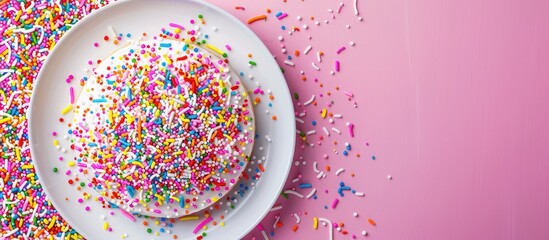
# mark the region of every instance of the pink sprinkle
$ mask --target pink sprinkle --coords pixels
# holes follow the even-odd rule
[[[339,54],[346,49],[345,46],[343,46],[339,48],[336,53]]]
[[[213,220],[214,219],[210,216],[207,218],[199,224],[197,226],[193,231],[193,234],[197,234],[200,229],[201,229],[207,224]]]
[[[169,26],[171,27],[178,28],[182,30],[186,29],[182,26],[178,24],[174,23],[170,23]]]
[[[74,91],[73,87],[70,87],[70,100],[71,104],[74,104],[75,99],[74,96]]]
[[[331,207],[333,208],[331,209],[335,209],[339,201],[338,198],[335,198],[332,203]]]
[[[158,214],[161,214],[161,210],[157,209],[155,209],[152,211]]]
[[[230,51],[231,50],[233,49],[229,46],[231,45],[226,45],[226,47],[225,45],[226,49]]]
[[[282,13],[281,15],[277,17],[279,20],[280,20],[288,16],[288,14],[286,13]]]
[[[354,137],[354,124],[350,123],[348,126],[350,136],[353,137]]]
[[[264,229],[262,225],[260,223],[257,227],[260,231],[264,231]]]
[[[335,61],[335,68],[338,73],[340,70],[340,62],[339,61]]]
[[[351,97],[355,96],[351,93],[347,91],[344,91],[344,94],[350,97]]]
[[[169,139],[169,136],[164,133],[159,129],[157,129],[157,131],[160,135],[166,139]]]
[[[68,82],[69,84],[74,77],[73,75],[69,75],[67,79],[66,80],[67,84]]]

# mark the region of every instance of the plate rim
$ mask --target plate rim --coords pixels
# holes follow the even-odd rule
[[[33,117],[34,108],[33,106],[37,104],[34,96],[42,81],[38,81],[44,76],[44,67],[48,65],[51,59],[51,55],[57,51],[69,37],[75,33],[74,29],[76,29],[104,11],[135,0],[120,0],[111,2],[104,6],[83,17],[64,34],[49,53],[47,58],[43,61],[42,65],[33,85],[32,93],[29,106],[26,114],[28,126],[29,144],[32,160],[36,175],[40,179],[45,176],[42,172],[47,170],[40,170],[34,162],[37,155],[33,142],[33,132],[35,121]],[[236,25],[252,37],[254,41],[259,43],[259,48],[266,52],[271,53],[263,41],[246,25],[232,14],[210,2],[198,0],[182,0],[204,6],[212,9],[220,13],[231,20]],[[282,180],[276,188],[277,192],[281,192],[284,187],[289,176],[295,152],[296,142],[296,137],[292,130],[290,142],[291,147],[290,152],[290,158],[285,167],[285,173]],[[278,199],[278,193],[277,197],[269,199],[268,207],[262,211],[254,225],[246,227],[239,238],[242,238],[252,231],[264,218]],[[277,71],[277,78],[281,78],[284,86],[284,90],[290,101],[290,106],[283,106],[289,108],[293,114],[295,111],[291,97],[291,93],[286,79],[281,71]],[[58,210],[58,214],[62,216],[67,223],[80,234],[80,227],[71,220],[64,218],[62,212]],[[288,123],[293,131],[296,129],[295,116],[291,113]],[[63,205],[52,198],[47,197],[56,210]],[[51,196],[50,191],[40,182],[43,191],[47,196]],[[270,64],[279,65],[273,57],[269,57]]]

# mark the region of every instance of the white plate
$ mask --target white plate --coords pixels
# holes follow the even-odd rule
[[[131,222],[117,211],[113,217],[108,214],[113,210],[104,210],[96,201],[86,201],[92,210],[85,213],[84,206],[76,201],[82,194],[74,187],[67,184],[68,177],[64,174],[67,168],[67,159],[72,159],[70,151],[64,154],[54,148],[52,134],[54,130],[62,136],[68,131],[67,125],[59,123],[60,111],[69,104],[69,85],[64,81],[69,74],[74,74],[76,80],[83,76],[88,60],[103,59],[118,47],[102,41],[103,36],[110,35],[109,26],[122,33],[157,35],[162,27],[167,27],[171,21],[189,26],[188,22],[191,18],[197,20],[198,14],[203,14],[208,25],[201,25],[201,32],[209,35],[209,43],[219,46],[231,45],[232,49],[229,55],[230,65],[236,71],[245,73],[243,81],[247,88],[252,90],[256,88],[256,81],[261,84],[262,89],[271,89],[275,97],[272,108],[267,107],[267,100],[255,107],[257,132],[260,136],[256,141],[253,155],[266,157],[262,164],[267,169],[258,181],[242,197],[235,195],[234,190],[227,196],[236,196],[237,202],[234,209],[230,209],[224,200],[222,210],[214,210],[214,220],[221,222],[216,216],[223,214],[225,226],[208,224],[206,239],[239,239],[255,227],[267,213],[278,197],[286,180],[292,161],[295,144],[295,118],[290,92],[277,64],[271,54],[257,36],[242,23],[230,14],[208,3],[196,0],[133,0],[114,2],[86,17],[73,27],[61,40],[50,54],[43,66],[35,84],[28,116],[32,156],[41,183],[50,200],[65,220],[81,234],[90,239],[115,239],[127,232],[129,239],[171,238],[174,233],[181,239],[195,239],[196,235],[191,232],[202,219],[191,221],[177,221],[170,229],[172,234],[163,233],[158,236],[147,233],[141,219],[136,222]],[[113,232],[104,231],[101,215],[107,216],[107,220],[113,228]],[[248,66],[248,53],[252,53],[257,66],[252,68]],[[81,89],[77,81],[73,80],[72,85],[77,92]],[[62,116],[68,120],[72,120],[72,113]],[[100,48],[93,48],[94,41],[101,44]],[[269,135],[273,142],[268,143],[264,135]],[[271,115],[277,115],[278,121],[271,120]],[[64,156],[65,162],[58,161],[59,156]],[[58,174],[51,171],[55,167],[59,168]],[[250,175],[255,171],[256,166],[252,165]],[[153,226],[153,231],[158,231],[159,226]],[[247,78],[248,74],[253,74],[253,79]],[[264,111],[268,109],[272,112],[268,115]],[[86,191],[95,193],[91,188]],[[63,143],[67,149],[69,144]],[[214,32],[213,27],[219,28]]]

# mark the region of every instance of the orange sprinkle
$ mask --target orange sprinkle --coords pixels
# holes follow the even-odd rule
[[[256,21],[262,20],[266,20],[267,18],[267,16],[265,15],[260,15],[253,17],[247,20],[247,23],[250,24],[254,23]]]
[[[326,171],[330,171],[330,169],[331,169],[329,165],[326,165],[325,167]]]
[[[292,227],[292,231],[295,232],[297,231],[299,227],[297,226],[299,225],[293,225]]]
[[[368,221],[372,226],[376,226],[376,223],[373,219],[369,218],[368,217]]]
[[[235,9],[238,10],[244,10],[246,9],[242,6],[235,6]]]
[[[261,172],[265,172],[265,170],[263,166],[261,165],[263,164],[259,164],[258,167]]]
[[[272,116],[272,120],[277,120],[277,116],[275,115],[276,116]]]
[[[250,58],[253,56],[251,55],[253,54],[249,53],[246,55]]]
[[[267,13],[271,13],[271,9],[267,8],[266,11]]]

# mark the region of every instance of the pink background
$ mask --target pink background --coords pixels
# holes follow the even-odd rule
[[[278,204],[284,204],[284,210],[268,215],[262,223],[270,234],[275,215],[281,215],[284,226],[275,231],[275,239],[327,239],[327,228],[312,229],[312,216],[325,217],[337,222],[344,222],[349,235],[344,236],[336,232],[335,239],[350,239],[350,233],[361,239],[360,231],[367,230],[371,239],[549,239],[547,220],[549,213],[549,153],[547,145],[549,135],[549,1],[490,0],[452,1],[428,0],[359,0],[359,9],[364,21],[360,23],[352,11],[352,1],[346,0],[342,11],[333,21],[327,9],[337,9],[339,1],[231,1],[211,0],[244,21],[250,17],[265,13],[265,8],[288,12],[289,17],[281,22],[272,17],[266,22],[257,22],[250,26],[282,63],[278,36],[283,34],[288,51],[303,50],[310,44],[317,50],[327,51],[326,62],[332,63],[336,58],[342,61],[342,72],[331,77],[325,70],[316,74],[309,64],[315,60],[314,55],[301,56],[295,60],[298,66],[285,74],[292,92],[299,91],[303,102],[312,94],[334,90],[335,85],[355,93],[359,107],[356,111],[340,92],[334,97],[319,99],[319,106],[325,106],[328,100],[337,100],[333,110],[344,114],[344,121],[356,122],[357,137],[353,139],[341,135],[338,147],[325,140],[323,146],[297,151],[296,156],[302,156],[309,164],[304,167],[294,167],[289,179],[301,174],[320,191],[317,200],[291,200],[279,199]],[[335,210],[322,208],[325,204],[329,206],[334,198],[339,181],[344,181],[355,189],[367,192],[365,199],[346,195]],[[327,179],[317,182],[311,163],[317,160],[321,169],[328,163],[333,170]],[[351,154],[360,153],[360,158],[333,155],[332,148],[342,149],[343,141],[350,141],[354,147]],[[281,25],[301,27],[306,22],[311,29],[291,36],[279,29]],[[295,233],[290,229],[296,220],[290,215],[297,212],[303,213],[299,230]],[[317,20],[330,19],[330,24],[313,25],[308,16],[315,16]],[[309,73],[306,83],[299,80],[300,68]],[[315,108],[307,108],[311,117],[305,120],[319,119]],[[338,178],[332,173],[341,166],[348,170]],[[339,56],[334,53],[342,44],[349,49]],[[311,81],[315,76],[326,85],[322,88]],[[379,224],[373,228],[366,221],[369,216]],[[255,230],[249,237],[263,238]],[[353,49],[348,46],[349,40],[358,43]],[[244,12],[233,8],[237,5],[245,6]],[[321,158],[324,153],[331,154],[328,161]],[[295,18],[299,15],[305,18],[300,23]],[[378,158],[374,162],[370,158],[372,153]],[[352,216],[353,211],[359,213],[358,219]],[[349,176],[353,169],[356,177]]]

